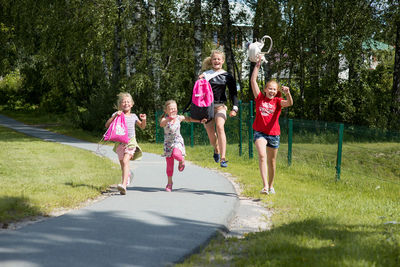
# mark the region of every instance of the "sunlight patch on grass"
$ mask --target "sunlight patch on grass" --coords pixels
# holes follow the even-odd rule
[[[1,200],[0,213],[0,221],[3,222],[21,219],[25,216],[40,215],[45,215],[58,208],[73,208],[86,200],[98,197],[109,185],[118,181],[120,173],[119,166],[108,159],[99,157],[88,151],[50,142],[45,142],[38,139],[29,137],[6,128],[0,127],[0,157],[6,160],[1,163],[0,196]]]

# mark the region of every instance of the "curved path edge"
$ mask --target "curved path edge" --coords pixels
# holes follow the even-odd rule
[[[226,230],[229,224],[234,217],[239,206],[238,195],[232,183],[218,172],[202,168],[188,162],[183,173],[178,172],[175,166],[174,181],[174,191],[170,193],[164,191],[166,182],[165,159],[158,155],[148,153],[144,153],[143,160],[131,163],[134,174],[133,186],[128,187],[128,194],[124,196],[116,194],[77,210],[11,231],[0,232],[0,266],[154,266],[169,266],[182,260],[205,244],[220,230]],[[98,153],[98,145],[23,124],[0,114],[0,125],[4,126],[34,137]],[[99,153],[117,162],[116,156],[109,146],[102,146]]]

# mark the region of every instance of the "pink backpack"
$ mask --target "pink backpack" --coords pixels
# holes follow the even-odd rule
[[[125,119],[125,115],[122,113],[123,114],[119,115],[113,120],[108,129],[104,135],[104,140],[106,141],[110,141],[123,143],[128,144],[129,142],[128,131]]]
[[[200,120],[205,118],[208,120],[214,119],[214,98],[212,88],[209,82],[205,79],[201,79],[196,81],[193,89],[191,105],[190,110],[190,114],[192,118]]]

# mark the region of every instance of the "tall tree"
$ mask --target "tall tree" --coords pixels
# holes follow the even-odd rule
[[[112,87],[116,93],[117,89],[118,91],[118,86],[121,76],[121,60],[120,55],[122,38],[121,34],[122,30],[122,25],[121,27],[122,22],[121,19],[123,11],[122,0],[116,0],[117,14],[117,18],[116,22],[114,26],[114,41],[113,58],[112,79]]]
[[[398,0],[393,2],[393,6],[395,10],[394,15],[394,21],[393,25],[395,30],[395,45],[394,43],[395,51],[395,57],[393,75],[392,98],[391,110],[393,114],[393,119],[390,120],[391,128],[396,129],[400,129],[400,13],[400,0]]]
[[[160,95],[161,68],[160,57],[160,28],[159,24],[157,20],[158,13],[157,6],[157,2],[154,0],[149,0],[147,4],[147,10],[148,22],[147,26],[148,38],[148,55],[150,71],[150,75],[152,79],[153,83],[153,90],[154,108],[159,103]]]
[[[235,78],[234,63],[234,56],[232,48],[232,31],[231,26],[232,28],[232,23],[230,14],[229,1],[227,0],[222,0],[221,4],[222,26],[221,28],[222,32],[221,37],[222,35],[222,42],[223,44],[226,57],[227,71],[231,73]]]
[[[194,0],[193,4],[193,8],[192,15],[193,13],[194,31],[194,80],[196,80],[201,71],[202,59],[202,22],[201,15],[202,17],[201,6],[201,0]]]

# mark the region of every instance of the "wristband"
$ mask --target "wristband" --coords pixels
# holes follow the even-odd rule
[[[237,113],[239,109],[237,106],[233,106],[232,109],[234,111]]]

